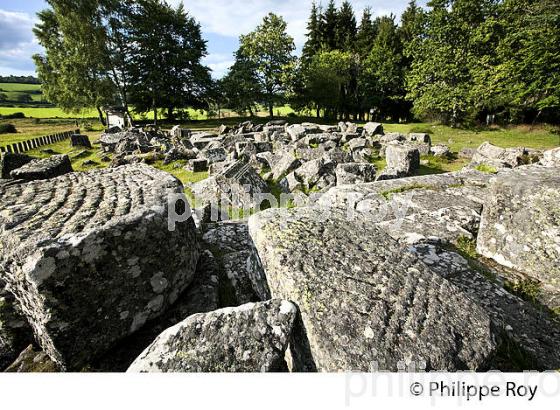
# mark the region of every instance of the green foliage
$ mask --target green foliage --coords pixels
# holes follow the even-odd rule
[[[310,101],[326,110],[327,117],[336,117],[336,113],[343,112],[347,107],[347,102],[351,98],[352,80],[357,64],[355,57],[352,53],[336,50],[332,51],[324,51],[317,54],[312,58],[305,72],[306,92],[307,100]]]
[[[153,111],[155,123],[157,122],[158,108],[166,108],[169,119],[173,117],[174,108],[181,107],[208,108],[205,97],[211,83],[209,69],[201,64],[201,60],[206,54],[206,43],[202,38],[200,25],[186,13],[182,5],[175,9],[165,3],[155,0],[138,0],[128,18],[126,27],[129,34],[127,41],[131,43],[129,71],[131,100],[137,112]]]
[[[262,91],[257,78],[256,72],[257,66],[239,51],[236,54],[235,62],[226,75],[219,83],[219,87],[226,102],[226,106],[234,110],[239,113],[244,113],[249,112],[252,117],[258,101],[262,100]]]
[[[518,296],[522,299],[536,305],[539,303],[539,297],[541,293],[541,286],[539,282],[531,279],[525,279],[513,282],[511,281],[507,281],[504,285],[505,289],[509,291],[509,292]]]
[[[102,121],[101,107],[117,104],[128,110],[130,98],[135,102],[135,108],[141,112],[154,108],[154,119],[157,119],[157,108],[165,108],[169,116],[173,115],[174,108],[192,106],[197,108],[204,105],[205,92],[210,82],[209,70],[199,63],[206,52],[205,42],[201,38],[200,26],[185,11],[181,5],[175,9],[160,0],[79,0],[71,2],[64,0],[50,0],[48,9],[42,11],[38,14],[39,22],[34,30],[36,37],[45,50],[45,54],[33,56],[46,99],[69,113],[77,113],[95,107]]]
[[[269,109],[270,118],[274,115],[273,109],[274,105],[282,101],[284,93],[288,91],[291,81],[291,76],[297,60],[293,54],[295,47],[293,38],[287,34],[287,24],[282,18],[270,12],[264,19],[262,23],[252,33],[240,36],[240,48],[237,54],[246,60],[259,87],[263,101]]]

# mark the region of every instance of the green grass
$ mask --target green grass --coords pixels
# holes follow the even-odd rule
[[[98,115],[96,110],[87,110],[79,114],[71,113],[65,113],[62,109],[54,107],[29,107],[22,106],[18,107],[0,107],[0,115],[9,115],[18,112],[22,112],[29,118],[67,118],[76,118],[80,119],[85,118],[92,118],[96,119]]]
[[[491,174],[495,174],[498,172],[496,168],[486,164],[480,164],[476,166],[475,169],[481,172]]]
[[[452,159],[441,157],[437,157],[428,155],[421,157],[422,162],[419,171],[419,175],[424,175],[439,174],[447,172],[452,172],[457,171],[461,169],[469,163],[469,160],[462,158]]]
[[[443,125],[423,123],[410,123],[408,124],[384,124],[384,128],[385,132],[399,132],[405,134],[418,131],[425,132],[429,131],[433,144],[445,144],[449,146],[452,152],[458,152],[463,148],[476,148],[486,141],[504,148],[521,146],[529,148],[540,149],[548,149],[560,146],[560,137],[551,126],[538,125],[533,127],[526,125],[505,128],[495,127],[487,129],[475,130],[454,128]]]
[[[463,236],[460,236],[455,244],[450,244],[446,245],[446,248],[451,251],[459,254],[466,259],[470,268],[484,276],[487,279],[492,282],[496,282],[496,275],[480,260],[481,256],[476,251],[476,239]]]
[[[36,137],[49,135],[77,129],[78,127],[84,133],[91,136],[99,136],[103,128],[100,124],[86,124],[67,119],[63,120],[42,120],[24,119],[11,119],[7,120],[0,120],[0,124],[7,123],[14,124],[18,132],[15,134],[0,134],[0,146],[5,146],[17,142],[28,140]]]
[[[0,93],[6,94],[8,98],[8,103],[13,102],[17,102],[17,98],[21,95],[27,94],[31,96],[33,102],[41,102],[42,100],[41,85],[37,84],[30,84],[8,83],[0,83]]]

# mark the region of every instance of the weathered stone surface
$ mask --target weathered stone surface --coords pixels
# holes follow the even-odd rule
[[[31,345],[29,345],[5,371],[9,373],[49,373],[58,372],[61,370],[54,361],[51,360],[47,354]]]
[[[281,189],[284,193],[289,193],[298,190],[304,190],[305,188],[304,184],[296,176],[294,172],[292,172],[279,181],[278,184]]]
[[[203,250],[200,256],[193,281],[183,293],[179,296],[177,301],[159,317],[150,321],[135,333],[122,340],[97,360],[90,364],[89,368],[94,371],[111,372],[125,372],[135,359],[155,340],[158,335],[166,329],[177,324],[193,314],[213,311],[219,308],[219,271],[213,254],[208,250]]]
[[[378,135],[383,135],[384,133],[382,124],[373,122],[369,122],[365,124],[364,129],[365,133],[369,136]]]
[[[31,162],[34,158],[24,154],[13,153],[7,152],[2,152],[0,155],[0,179],[6,179],[10,178],[10,173],[14,170],[19,168]]]
[[[225,208],[230,206],[242,209],[248,209],[258,207],[270,197],[270,189],[266,183],[249,163],[243,160],[238,160],[220,173],[204,180],[193,184],[190,187],[196,199],[196,207],[212,204]]]
[[[183,128],[179,125],[175,125],[170,131],[171,136],[172,136],[179,139],[191,138],[190,137],[192,134],[191,130]]]
[[[560,175],[556,168],[547,168],[536,166],[525,166],[509,172],[501,173],[491,180],[490,194],[485,202],[477,245],[477,252],[503,265],[523,272],[542,282],[545,288],[550,288],[557,296],[551,301],[552,307],[560,306]]]
[[[76,147],[84,147],[90,149],[92,148],[92,146],[88,136],[87,135],[73,134],[71,137],[71,146]]]
[[[474,301],[485,309],[497,328],[501,330],[502,334],[516,343],[528,354],[527,363],[494,363],[492,367],[503,371],[542,370],[553,370],[560,368],[560,352],[557,347],[560,336],[560,326],[556,323],[541,309],[537,308],[505,290],[496,279],[489,279],[477,271],[472,269],[469,261],[458,254],[443,248],[428,244],[418,244],[408,249],[418,255],[424,263],[457,286]],[[521,355],[518,351],[515,355]]]
[[[172,162],[180,160],[191,160],[197,158],[197,153],[193,150],[189,149],[179,146],[173,146],[165,155],[163,161],[165,165],[169,164]]]
[[[203,227],[203,234],[202,238],[205,246],[209,248],[215,256],[221,284],[222,306],[235,306],[246,303],[260,301],[262,295],[267,295],[267,287],[264,273],[255,258],[256,252],[248,231],[247,222],[226,221],[208,224]]]
[[[395,215],[395,211],[400,215],[399,210],[390,208],[393,201],[387,201],[388,196],[398,198],[398,193],[403,193],[406,198],[411,190],[415,192],[414,199],[421,188],[436,191],[456,187],[462,187],[469,190],[460,193],[473,202],[483,203],[486,196],[486,187],[492,177],[491,175],[472,170],[464,171],[443,174],[409,177],[398,179],[351,185],[345,185],[334,188],[322,195],[318,202],[319,206],[338,208],[346,212],[366,213],[370,218],[381,212],[378,211],[385,209],[382,213]],[[377,217],[371,220],[378,222],[382,220]]]
[[[450,149],[447,145],[443,144],[438,144],[436,145],[431,147],[430,152],[432,155],[442,157],[447,157],[451,155],[451,153]]]
[[[291,343],[292,366],[294,370],[346,371],[355,370],[395,370],[400,366],[416,366],[440,370],[485,369],[495,352],[496,344],[490,318],[455,286],[433,271],[364,218],[350,220],[332,211],[326,219],[324,209],[300,208],[289,210],[268,210],[252,216],[249,221],[249,229],[265,271],[272,296],[278,298],[289,298],[297,304],[301,313],[301,328],[294,330],[299,337]]]
[[[473,156],[469,167],[473,168],[482,164],[493,167],[497,169],[512,168],[525,164],[528,160],[527,156],[528,152],[526,149],[521,147],[517,148],[509,148],[505,149],[494,145],[488,142],[484,142],[476,151]]]
[[[119,154],[123,154],[131,153],[137,150],[142,152],[146,152],[149,144],[147,135],[137,130],[130,130],[116,133],[107,133],[102,135],[99,140],[103,150],[106,152],[114,152]]]
[[[404,141],[406,140],[406,138],[403,134],[399,133],[389,133],[382,136],[379,141],[380,143],[385,144]]]
[[[32,342],[32,332],[16,301],[12,294],[6,290],[4,281],[0,277],[0,372],[13,362],[24,348]]]
[[[393,144],[389,144],[386,149],[386,154],[387,168],[408,175],[415,173],[418,169],[420,164],[420,155],[418,150],[415,146],[410,146]]]
[[[320,158],[321,159],[316,159],[306,162],[294,171],[295,176],[303,183],[306,189],[309,189],[316,185],[319,180],[321,176],[328,172],[331,172],[333,167],[328,165],[326,167],[324,159]]]
[[[42,159],[36,159],[17,169],[13,170],[10,174],[11,177],[15,179],[20,179],[28,181],[39,180],[54,178],[74,171],[73,170],[69,157],[66,155],[55,155],[48,158]]]
[[[550,167],[560,167],[560,148],[556,148],[556,149],[549,150],[544,152],[543,154],[543,158],[541,159],[541,163],[543,166]]]
[[[348,163],[344,164],[338,164],[336,168],[336,173],[337,185],[353,184],[360,183],[366,183],[375,181],[376,173],[377,172],[376,168],[373,164],[359,163]]]
[[[279,180],[297,168],[301,165],[301,161],[295,157],[292,153],[283,153],[285,154],[280,154],[280,156],[274,163],[271,170],[272,174],[274,180]]]
[[[225,161],[227,158],[227,153],[225,149],[220,147],[221,148],[204,149],[206,150],[201,151],[201,156],[208,161],[209,164]]]
[[[121,338],[136,331],[148,320],[161,314],[192,280],[199,252],[192,218],[176,223],[174,232],[169,230],[167,204],[169,194],[180,194],[183,188],[177,179],[166,173],[144,165],[136,165],[83,173],[72,173],[51,180],[0,187],[0,201],[2,212],[0,216],[0,267],[11,290],[18,300],[44,351],[65,369],[77,369]],[[162,248],[153,244],[166,244]]]
[[[127,372],[270,372],[286,370],[284,354],[289,342],[297,311],[293,304],[284,300],[271,300],[264,302],[247,304],[236,308],[227,308],[207,313],[193,315],[175,326],[164,331],[135,361]]]

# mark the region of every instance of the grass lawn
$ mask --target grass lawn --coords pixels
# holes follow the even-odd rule
[[[547,149],[560,146],[560,134],[551,127],[540,125],[532,127],[525,125],[505,128],[495,127],[489,129],[475,130],[469,130],[453,128],[442,125],[423,123],[411,123],[409,124],[384,124],[384,128],[385,132],[398,132],[406,134],[412,132],[423,132],[430,134],[434,145],[440,143],[445,144],[450,146],[452,152],[459,152],[463,147],[476,148],[486,141],[504,148],[521,146],[529,148],[540,149]]]
[[[0,120],[0,124],[5,123],[9,123],[13,124],[18,132],[15,134],[0,134],[0,146],[4,146],[16,142],[28,140],[37,137],[73,130],[82,127],[83,129],[83,124],[78,123],[78,125],[75,120],[41,120],[38,122],[32,119],[13,119],[9,120]],[[94,130],[99,133],[102,131],[102,127],[98,124],[94,124]]]
[[[6,94],[10,102],[15,102],[19,96],[23,94],[27,94],[31,96],[33,102],[41,102],[42,100],[41,85],[37,84],[30,84],[8,83],[0,83],[0,93]]]

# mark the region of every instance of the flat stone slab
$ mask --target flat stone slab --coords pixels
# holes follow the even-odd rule
[[[169,230],[167,206],[169,194],[183,193],[181,182],[168,174],[145,165],[137,164],[85,173],[73,173],[49,180],[0,186],[0,270],[20,304],[43,350],[64,369],[76,370],[120,339],[136,331],[147,321],[160,315],[192,281],[199,253],[193,218],[176,224],[174,232]]]
[[[247,304],[234,308],[227,308],[207,313],[193,315],[182,322],[164,331],[131,365],[127,372],[270,372],[286,370],[284,354],[289,342],[297,311],[293,304],[284,300],[271,300],[264,302]]]
[[[301,327],[294,330],[294,340],[291,344],[292,370],[355,371],[396,370],[400,368],[419,368],[453,371],[464,369],[484,370],[497,350],[493,326],[488,315],[458,288],[429,268],[416,257],[365,218],[348,221],[343,214],[332,214],[326,219],[322,210],[313,208],[290,209],[271,209],[252,216],[249,220],[249,231],[257,249],[273,297],[291,300],[298,305],[301,315]]]
[[[13,170],[10,174],[11,178],[29,181],[36,180],[43,180],[60,176],[74,171],[73,170],[69,157],[66,155],[55,155],[44,159],[35,159],[19,168]]]
[[[498,174],[491,182],[490,193],[485,203],[477,243],[477,251],[482,255],[492,259],[505,266],[522,272],[542,282],[543,286],[556,295],[548,306],[552,308],[560,307],[560,175],[557,168],[547,168],[539,166],[522,166],[511,171]]]

